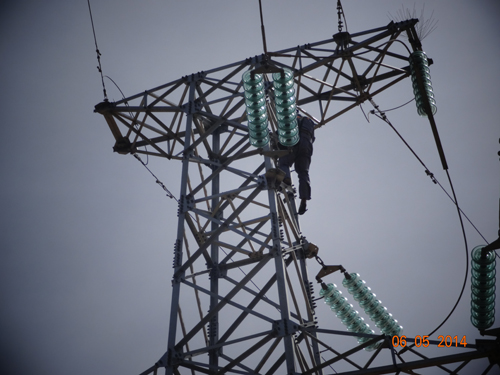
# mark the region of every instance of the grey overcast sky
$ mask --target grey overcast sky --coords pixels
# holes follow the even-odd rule
[[[176,227],[176,207],[134,157],[112,153],[114,140],[102,116],[93,113],[94,105],[103,100],[87,1],[1,1],[0,10],[1,181],[0,186],[0,373],[9,375],[116,374],[138,374],[156,362],[166,350],[172,256]],[[408,336],[426,335],[444,320],[458,298],[465,273],[465,249],[456,209],[446,194],[425,175],[424,170],[387,125],[372,115],[368,122],[360,109],[353,110],[318,131],[311,172],[313,198],[301,222],[305,236],[320,247],[320,255],[326,264],[342,264],[351,272],[359,272],[401,324]],[[432,15],[438,26],[423,42],[423,48],[434,61],[430,71],[438,108],[436,119],[460,206],[489,242],[498,238],[500,185],[499,139],[500,55],[500,3],[496,0],[467,1],[459,0],[406,1],[400,0],[343,0],[343,5],[350,33],[386,25],[401,9],[416,9],[418,18],[425,3],[424,18]],[[95,0],[91,2],[104,75],[113,78],[127,97],[194,72],[213,68],[263,53],[257,0],[141,0]],[[269,51],[327,39],[337,31],[336,0],[288,1],[262,1]],[[414,102],[386,114],[445,188],[450,191],[427,120],[417,115]],[[466,336],[469,343],[480,337],[469,321],[470,281],[455,313],[437,334]],[[375,98],[382,109],[395,108],[412,99],[411,83],[407,79]],[[151,160],[151,168],[174,194],[178,194],[178,166]],[[320,326],[343,329],[326,307],[318,304]],[[469,250],[485,242],[466,221]],[[118,90],[108,78],[105,82],[110,100],[122,99]],[[311,275],[319,271],[319,265],[312,263]]]

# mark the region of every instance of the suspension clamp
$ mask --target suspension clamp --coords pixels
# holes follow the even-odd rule
[[[344,274],[346,278],[349,278],[349,274],[346,272],[345,268],[341,265],[324,265],[323,261],[317,255],[316,258],[317,262],[322,265],[322,268],[318,274],[317,273],[316,279],[318,283],[322,283],[322,279],[323,277],[340,270]]]

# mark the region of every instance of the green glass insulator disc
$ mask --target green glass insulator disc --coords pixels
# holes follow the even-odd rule
[[[292,147],[296,145],[299,142],[300,138],[299,134],[297,134],[291,137],[287,137],[279,136],[279,143],[286,147]]]
[[[325,299],[325,303],[330,306],[336,306],[342,304],[345,298],[339,290],[335,289],[330,296],[326,297]]]
[[[387,309],[382,305],[380,304],[378,307],[373,310],[370,314],[370,318],[374,321],[378,321],[382,319],[383,319],[384,316],[388,315]]]
[[[350,279],[346,278],[343,279],[342,284],[344,287],[349,288],[352,284],[353,286],[354,282],[360,278],[360,275],[356,273],[351,273],[350,275]]]
[[[290,89],[294,88],[294,83],[293,79],[282,83],[278,82],[274,82],[273,85],[275,92],[278,91],[283,92],[281,91],[286,91]]]
[[[267,123],[258,123],[254,124],[249,122],[248,124],[249,132],[251,131],[254,132],[261,132],[268,128],[267,127]]]
[[[494,316],[490,317],[484,317],[478,318],[471,316],[471,321],[474,326],[480,330],[485,330],[489,328],[494,324],[495,318]]]
[[[265,92],[262,90],[254,92],[245,92],[245,104],[248,106],[255,102],[257,102],[263,99],[265,100]]]
[[[261,81],[257,83],[244,83],[244,85],[243,85],[245,93],[251,93],[260,92],[260,91],[264,92],[265,88],[264,82],[262,81]]]
[[[298,134],[298,129],[296,126],[295,128],[285,129],[278,128],[278,135],[283,137],[284,138],[291,138]]]
[[[263,138],[255,138],[249,137],[250,142],[254,147],[261,148],[265,146],[269,143],[269,136],[267,136]]]
[[[347,301],[344,303],[336,309],[337,317],[340,319],[344,318],[350,311],[353,308],[351,304],[350,305]]]
[[[357,316],[351,320],[348,324],[346,324],[348,330],[352,332],[360,332],[364,330],[365,328],[365,326],[367,326],[362,317],[358,316]]]
[[[351,324],[358,316],[358,312],[353,309],[349,311],[343,316],[342,321],[343,324],[347,326]]]
[[[252,138],[259,139],[264,138],[269,135],[269,131],[267,127],[260,130],[253,130],[249,129],[249,136]]]
[[[293,104],[289,106],[283,106],[283,107],[276,104],[275,106],[276,110],[277,111],[275,112],[281,116],[291,116],[295,115],[296,117],[296,106],[297,105]]]
[[[264,107],[263,110],[265,113],[266,109],[266,101],[264,97],[261,98],[257,100],[253,100],[245,99],[245,103],[247,111],[247,113],[256,109],[260,109],[259,110],[263,107]]]
[[[253,124],[266,124],[267,126],[267,120],[268,120],[267,116],[267,112],[262,113],[258,113],[260,112],[259,110],[257,113],[247,114],[247,118],[248,124],[252,123]]]
[[[327,285],[327,289],[325,289],[321,288],[320,293],[319,293],[321,297],[327,297],[331,295],[336,289],[336,285],[331,283]]]
[[[370,297],[359,301],[360,306],[362,307],[364,311],[368,314],[372,313],[379,305],[380,307],[380,301],[375,298],[377,297],[373,294],[371,294]]]
[[[483,257],[482,250],[485,246],[476,246],[472,251],[471,255],[472,261],[485,265],[488,264],[495,262],[495,252],[492,251],[486,252]]]
[[[247,115],[251,117],[257,117],[262,116],[262,115],[267,113],[266,106],[264,105],[261,106],[249,107],[246,108]]]
[[[278,121],[278,128],[281,130],[288,130],[297,129],[298,132],[298,124],[296,120],[294,120],[290,122],[280,121]]]
[[[245,84],[256,85],[263,81],[263,75],[261,74],[252,74],[252,71],[247,71],[243,74],[242,79],[244,83]]]
[[[275,101],[277,105],[284,106],[288,106],[294,104],[296,100],[295,95],[295,91],[293,87],[292,88],[285,91],[275,90]]]
[[[283,106],[288,106],[296,103],[296,99],[295,95],[291,95],[291,96],[287,97],[289,96],[282,97],[284,96],[275,97],[275,101],[276,105]]]
[[[417,111],[419,115],[423,117],[427,116],[427,112],[425,110],[424,104],[420,101],[419,103],[417,100]],[[431,112],[434,116],[437,112],[437,107],[435,104],[435,102],[430,102],[429,104],[431,108]]]
[[[284,68],[286,69],[283,69],[283,73],[281,72],[277,72],[272,74],[273,81],[276,83],[283,83],[291,81],[293,82],[294,75],[292,71],[288,69]]]

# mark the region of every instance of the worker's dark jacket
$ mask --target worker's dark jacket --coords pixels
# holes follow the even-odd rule
[[[300,152],[304,152],[304,153],[309,155],[309,159],[313,153],[313,143],[315,139],[314,134],[314,123],[311,119],[306,117],[302,117],[302,118],[299,122],[299,129],[300,139],[298,145],[301,150]]]
[[[311,189],[309,175],[309,168],[311,161],[311,157],[313,153],[313,143],[315,139],[314,134],[314,122],[310,119],[306,117],[302,117],[299,121],[299,129],[300,139],[297,145],[293,146],[291,153],[280,158],[279,163],[279,168],[286,172],[286,176],[290,178],[290,167],[295,164],[295,170],[298,176],[299,182],[299,199],[311,199]]]

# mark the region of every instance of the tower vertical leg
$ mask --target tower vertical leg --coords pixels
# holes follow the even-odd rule
[[[294,343],[294,330],[290,329],[292,324],[290,313],[288,297],[289,293],[286,277],[286,269],[284,261],[280,236],[280,227],[278,218],[277,199],[277,193],[272,189],[268,189],[269,202],[269,206],[271,218],[271,229],[274,252],[274,257],[277,282],[277,291],[278,291],[281,320],[278,325],[283,339],[284,345],[287,374],[291,375],[296,373],[296,353]],[[270,158],[266,157],[266,171],[272,167]]]
[[[179,273],[183,260],[184,225],[186,217],[189,213],[185,208],[187,192],[189,165],[191,132],[193,124],[193,113],[188,113],[186,121],[186,133],[185,140],[182,163],[182,169],[178,215],[177,237],[174,247],[174,277],[172,281],[172,291],[168,341],[168,348],[166,354],[160,362],[167,362],[160,364],[166,368],[165,375],[173,375],[175,362],[178,356],[175,348],[178,322],[178,315],[180,307],[180,289],[183,273]],[[191,82],[189,89],[189,102],[193,103],[195,92],[195,82]]]
[[[211,246],[210,256],[214,266],[212,270],[212,274],[210,280],[210,290],[211,294],[210,301],[210,310],[214,309],[218,305],[219,285],[219,279],[220,275],[219,270],[219,246],[214,243]],[[220,192],[220,175],[216,175],[212,182],[212,195],[215,197],[212,199],[211,206],[212,212],[215,212],[216,217],[221,220],[223,215],[223,211],[217,209],[220,199],[218,195]],[[212,347],[216,345],[219,339],[219,312],[211,318],[209,325],[209,346]],[[223,349],[211,349],[209,352],[209,367],[215,371],[218,367],[219,352]],[[214,154],[218,154],[220,150],[220,131],[215,131],[212,137],[212,150]],[[218,229],[219,225],[216,220],[211,222],[211,229],[214,233]]]

